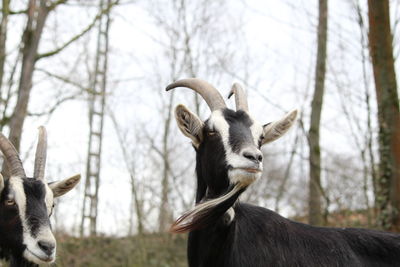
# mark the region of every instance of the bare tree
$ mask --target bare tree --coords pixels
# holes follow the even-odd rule
[[[360,5],[357,0],[355,7],[357,14],[357,18],[358,24],[360,31],[361,55],[362,71],[364,87],[364,92],[365,102],[367,114],[366,113],[367,121],[367,130],[365,136],[365,148],[360,151],[364,164],[364,189],[367,206],[369,210],[369,203],[367,195],[367,184],[366,177],[369,171],[374,192],[376,191],[376,183],[377,179],[376,164],[374,152],[372,147],[373,143],[373,135],[372,122],[371,101],[371,97],[370,88],[367,76],[367,63],[369,63],[367,53],[368,46],[367,33]],[[368,209],[367,213],[368,219],[368,225],[371,225],[371,213]],[[369,158],[368,163],[363,160],[367,157]],[[367,166],[369,162],[369,167]]]
[[[392,45],[393,39],[390,27],[390,23],[389,0],[384,0],[378,1],[368,0],[369,32],[369,39],[370,53],[372,60],[378,109],[379,135],[379,148],[380,162],[379,175],[377,183],[377,192],[378,225],[383,228],[395,231],[400,231],[400,123],[399,100],[397,90],[396,75],[395,71]]]
[[[169,190],[170,190],[169,186],[170,182],[169,179],[170,161],[169,140],[170,130],[172,119],[172,114],[174,94],[171,94],[168,101],[167,105],[165,122],[164,124],[162,136],[162,146],[163,164],[162,179],[161,184],[162,188],[161,195],[161,201],[159,217],[159,232],[165,232],[167,229],[172,216],[170,207],[169,198]]]
[[[7,33],[8,19],[10,11],[9,7],[10,1],[11,0],[3,0],[2,3],[2,16],[0,24],[0,96],[2,95],[1,93],[2,83],[3,85],[4,68],[6,57],[6,47]]]
[[[227,48],[221,45],[224,36],[228,36],[230,32],[225,28],[216,26],[227,17],[219,16],[225,6],[225,1],[215,1],[205,0],[199,1],[176,0],[160,4],[151,4],[151,14],[162,33],[163,39],[156,38],[156,42],[160,44],[166,56],[163,61],[168,63],[168,77],[160,74],[152,83],[158,86],[153,90],[159,90],[178,78],[187,77],[197,77],[206,76],[210,78],[217,77],[222,73],[219,63],[218,52]],[[168,94],[162,93],[160,97],[161,103],[160,114],[163,120],[159,135],[151,137],[152,148],[161,162],[160,172],[161,180],[160,205],[158,222],[160,232],[165,231],[171,222],[173,210],[173,198],[180,198],[182,203],[187,196],[177,193],[182,185],[177,181],[188,171],[185,166],[175,166],[171,160],[177,157],[176,150],[173,146],[175,137],[171,132],[171,125],[173,121],[173,109],[175,105],[175,91]],[[184,95],[194,95],[193,100],[196,112],[201,113],[201,102],[196,94],[184,91]],[[170,189],[174,185],[174,194]],[[189,183],[185,180],[184,184]]]
[[[131,160],[136,155],[129,155],[137,153],[136,151],[129,153],[127,143],[123,140],[126,140],[126,136],[124,134],[121,126],[120,126],[114,113],[111,109],[108,109],[108,113],[110,117],[114,127],[120,147],[121,147],[123,159],[127,169],[129,173],[131,186],[131,197],[129,227],[128,235],[130,236],[133,235],[133,217],[135,212],[137,223],[137,233],[141,236],[144,232],[144,219],[142,201],[140,198],[139,194],[137,176],[137,168],[135,160]]]
[[[27,15],[28,16],[27,21],[22,38],[22,62],[18,90],[18,97],[17,102],[10,120],[10,129],[9,140],[13,143],[17,150],[19,150],[20,140],[23,126],[27,111],[28,103],[32,86],[32,80],[39,44],[45,23],[50,12],[56,8],[60,4],[66,1],[62,1],[54,2],[49,5],[48,1],[40,0],[30,0],[28,4]]]
[[[68,2],[68,0],[29,0],[26,9],[21,11],[14,11],[10,10],[10,0],[3,2],[1,27],[0,30],[0,77],[2,82],[4,75],[4,64],[8,55],[5,46],[8,32],[15,29],[10,29],[7,22],[9,15],[26,15],[26,23],[23,30],[21,42],[19,45],[20,50],[10,73],[8,89],[6,93],[6,97],[2,99],[1,106],[3,110],[3,117],[1,121],[1,127],[8,125],[10,129],[9,136],[10,141],[14,144],[17,150],[19,150],[23,126],[25,119],[28,114],[28,106],[33,85],[32,83],[35,69],[38,61],[58,54],[92,29],[96,22],[102,14],[98,14],[90,24],[79,33],[55,49],[39,54],[38,52],[43,31],[49,16],[56,8]],[[18,83],[15,95],[17,99],[14,103],[11,99],[15,93],[11,92],[15,74],[19,74]],[[5,88],[5,83],[1,82],[0,93],[3,93],[3,88]],[[7,116],[7,110],[12,108],[11,115]],[[16,70],[20,60],[20,71]],[[5,166],[2,166],[6,173]],[[107,12],[108,9],[101,12]]]
[[[315,85],[314,94],[311,106],[312,106],[310,127],[309,132],[310,162],[309,160],[310,168],[309,193],[309,223],[313,225],[320,225],[324,224],[324,219],[322,215],[321,206],[322,189],[321,182],[321,162],[319,132],[323,99],[325,83],[327,40],[328,8],[328,0],[319,0],[319,9],[318,38],[318,44],[315,77]]]

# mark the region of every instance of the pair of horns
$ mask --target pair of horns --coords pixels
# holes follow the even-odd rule
[[[16,176],[21,177],[26,177],[25,171],[18,153],[12,143],[0,132],[0,149],[4,156],[9,169],[10,177]],[[44,175],[46,159],[47,151],[47,135],[46,130],[43,126],[39,126],[39,135],[37,147],[35,156],[34,173],[34,178],[41,180],[44,180]]]
[[[168,91],[177,87],[186,87],[191,89],[200,94],[206,102],[212,111],[227,107],[223,98],[216,88],[207,82],[203,80],[196,78],[189,78],[185,79],[179,80],[167,86],[166,90]],[[246,95],[243,89],[239,84],[235,83],[232,88],[228,97],[229,99],[234,93],[235,97],[236,109],[239,110],[239,109],[248,112],[248,108],[247,99]]]

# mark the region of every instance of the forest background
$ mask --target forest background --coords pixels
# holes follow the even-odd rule
[[[265,159],[263,177],[243,195],[242,200],[274,210],[287,217],[316,225],[355,226],[400,231],[400,155],[400,125],[398,83],[400,44],[399,36],[400,2],[396,0],[369,1],[361,0],[310,1],[300,0],[266,1],[184,0],[2,0],[0,34],[0,130],[9,137],[21,154],[26,169],[32,169],[38,125],[46,126],[49,138],[47,179],[52,181],[80,172],[83,178],[78,188],[59,200],[52,221],[59,240],[58,266],[185,266],[185,237],[168,234],[168,227],[174,219],[194,205],[195,180],[194,169],[194,152],[188,140],[178,132],[173,116],[173,109],[179,103],[183,103],[206,119],[210,112],[204,102],[190,90],[176,90],[167,94],[163,88],[174,80],[189,77],[198,77],[213,83],[225,97],[234,81],[241,83],[247,91],[251,113],[258,121],[265,123],[278,119],[287,111],[297,108],[301,111],[298,122],[285,138],[263,148]]]

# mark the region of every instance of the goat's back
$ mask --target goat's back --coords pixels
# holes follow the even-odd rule
[[[195,267],[230,266],[228,267],[245,266],[257,267],[262,266],[286,267],[295,266],[301,267],[324,266],[344,266],[348,267],[355,266],[400,266],[400,235],[372,230],[349,228],[335,228],[315,227],[289,220],[270,210],[263,208],[246,204],[237,204],[235,208],[235,219],[227,226],[222,219],[213,226],[202,230],[192,232],[189,237],[188,253],[190,266]]]

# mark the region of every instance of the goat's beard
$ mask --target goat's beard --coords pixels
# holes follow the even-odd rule
[[[249,171],[244,168],[233,168],[235,169],[230,169],[228,172],[228,176],[232,184],[239,184],[243,187],[247,187],[248,186],[257,180],[261,178],[262,173],[262,169],[260,170],[256,170],[252,172]]]
[[[244,192],[248,185],[242,183],[238,183],[234,185],[229,187],[226,193],[217,198],[208,200],[198,203],[195,207],[190,210],[186,212],[173,223],[170,229],[170,232],[177,233],[183,233],[201,229],[214,224],[217,220],[221,218],[228,209],[232,207],[240,195]]]

